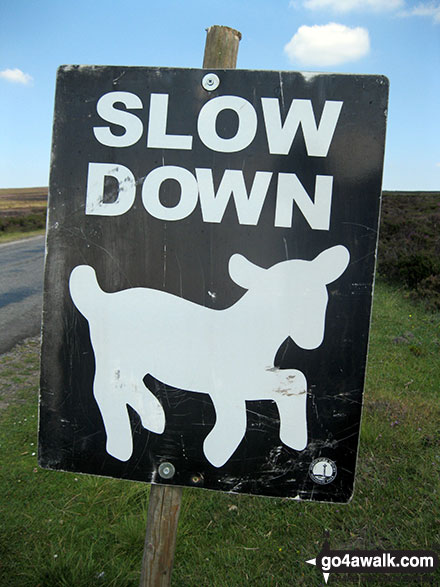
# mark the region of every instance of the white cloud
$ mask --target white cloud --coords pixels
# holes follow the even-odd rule
[[[350,28],[344,25],[335,23],[330,23],[326,25],[301,26],[289,42],[285,45],[284,49],[291,61],[302,65],[319,66],[331,66],[357,60],[368,54],[370,50],[369,32],[363,28]]]
[[[432,17],[435,24],[440,24],[440,2],[429,2],[421,3],[414,7],[410,10],[401,12],[401,16],[413,16]]]
[[[336,12],[345,13],[357,10],[370,10],[378,12],[391,11],[398,9],[403,8],[404,4],[404,0],[304,0],[303,5],[306,9],[315,10],[329,9]]]
[[[17,68],[14,69],[7,69],[0,71],[0,77],[12,83],[16,83],[25,84],[25,85],[29,84],[33,81],[33,77]]]

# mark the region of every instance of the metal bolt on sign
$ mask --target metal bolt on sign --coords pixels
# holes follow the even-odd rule
[[[214,73],[209,73],[204,76],[202,80],[202,85],[204,89],[208,91],[212,91],[218,88],[220,81],[219,77]]]
[[[173,464],[169,462],[164,462],[159,465],[158,470],[159,475],[164,479],[169,479],[173,477],[175,473],[175,468]]]

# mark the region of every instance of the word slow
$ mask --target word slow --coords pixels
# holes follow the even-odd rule
[[[319,124],[316,120],[311,100],[293,98],[283,123],[279,99],[262,97],[261,103],[269,155],[288,155],[298,130],[301,125],[308,156],[326,157],[334,134],[343,104],[342,101],[325,101]],[[197,121],[197,130],[200,141],[207,148],[216,152],[230,153],[242,151],[251,145],[257,133],[258,125],[258,117],[254,106],[243,97],[231,95],[216,96],[203,104],[198,114]],[[123,133],[114,133],[111,126],[93,126],[93,133],[96,140],[103,145],[118,148],[125,148],[135,145],[144,136],[144,122],[132,110],[143,110],[142,100],[134,93],[122,91],[105,93],[97,102],[97,112],[101,119],[123,129]],[[149,114],[146,135],[146,147],[152,149],[193,150],[193,136],[171,134],[167,132],[168,120],[169,94],[151,93],[150,98]],[[234,112],[238,123],[234,136],[226,138],[217,133],[217,121],[220,114],[228,110]],[[179,118],[182,116],[179,103]],[[124,109],[115,106],[122,105]]]

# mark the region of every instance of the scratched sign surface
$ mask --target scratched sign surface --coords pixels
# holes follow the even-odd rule
[[[388,86],[386,77],[265,71],[66,66],[59,68],[56,93],[49,203],[43,330],[39,457],[42,467],[145,481],[310,500],[347,502],[353,490],[367,352],[383,162]]]

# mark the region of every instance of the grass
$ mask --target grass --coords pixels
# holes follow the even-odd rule
[[[29,201],[22,201],[11,199],[0,199],[0,212],[8,210],[18,211],[23,210],[27,210],[29,207]],[[47,202],[46,200],[32,200],[32,208],[46,208]]]
[[[19,231],[9,232],[0,232],[0,244],[2,244],[10,242],[28,238],[36,236],[45,235],[45,229],[39,229],[31,231],[23,232]]]
[[[188,488],[184,490],[173,575],[173,586],[241,587],[245,585],[289,587],[293,585],[317,586],[324,585],[322,575],[305,561],[315,557],[322,548],[325,530],[329,529],[331,549],[418,549],[439,550],[440,506],[440,412],[439,393],[440,371],[440,315],[427,312],[396,287],[379,283],[376,288],[360,448],[354,498],[349,505],[301,503],[285,500],[233,495]],[[1,586],[37,587],[68,586],[84,587],[100,585],[120,587],[138,585],[145,532],[148,486],[139,483],[41,470],[36,464],[37,397],[38,375],[38,340],[23,344],[16,352],[0,356],[1,401],[10,405],[0,413],[0,447],[3,463],[1,484],[0,581]],[[434,574],[412,576],[392,575],[330,575],[329,585],[363,585],[440,584],[440,569]]]

